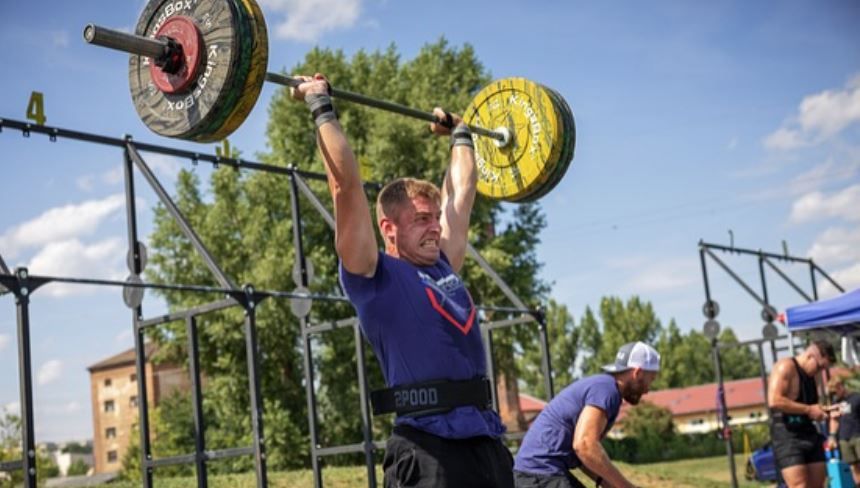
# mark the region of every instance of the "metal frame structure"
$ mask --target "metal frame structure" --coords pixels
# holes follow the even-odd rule
[[[0,255],[0,293],[14,293],[17,308],[23,460],[0,463],[0,471],[24,470],[26,488],[36,488],[36,447],[34,435],[30,342],[29,297],[38,287],[53,282],[123,287],[125,302],[132,310],[138,391],[142,481],[144,488],[153,487],[153,468],[179,464],[195,464],[198,488],[208,486],[207,461],[246,455],[254,455],[257,487],[268,487],[263,419],[264,414],[260,388],[260,356],[256,326],[256,305],[268,298],[346,302],[343,296],[293,292],[256,290],[252,284],[237,286],[224,272],[141,156],[142,151],[189,159],[195,164],[200,161],[283,175],[290,177],[293,236],[302,287],[308,285],[308,271],[301,230],[302,211],[298,195],[302,194],[329,225],[334,227],[334,219],[308,186],[306,179],[326,181],[324,174],[177,149],[158,145],[134,142],[130,136],[116,138],[0,118],[0,127],[20,130],[25,138],[33,133],[46,134],[51,142],[64,138],[117,147],[123,150],[130,277],[125,281],[30,275],[25,267],[10,271]],[[306,315],[299,317],[302,339],[311,459],[315,487],[322,487],[321,458],[346,453],[364,453],[369,487],[377,487],[374,451],[384,448],[384,442],[373,439],[363,340],[357,317],[313,325]],[[253,445],[212,451],[206,449],[198,343],[197,318],[203,314],[236,306],[243,307]],[[145,332],[149,327],[184,320],[187,334],[193,420],[195,429],[195,453],[156,459],[152,455],[145,370]],[[355,341],[363,440],[355,445],[319,446],[318,420],[312,361],[312,336],[345,327],[353,327]],[[220,286],[216,287],[185,284],[155,284],[142,282],[139,278],[145,264],[142,245],[138,239],[135,200],[134,171],[135,167],[147,181]],[[498,408],[492,352],[493,330],[531,322],[538,324],[545,382],[550,398],[554,395],[546,323],[543,310],[528,308],[470,244],[467,250],[515,307],[477,306],[479,310],[520,315],[509,319],[481,324],[490,379],[493,384],[493,407]],[[158,317],[143,318],[142,293],[146,288],[182,291],[220,296],[216,301]]]
[[[765,265],[781,278],[795,291],[808,302],[818,300],[818,292],[816,278],[816,272],[829,281],[834,287],[843,292],[843,288],[810,258],[791,256],[786,252],[782,254],[762,251],[708,243],[700,240],[698,244],[706,300],[704,310],[706,318],[714,319],[718,313],[718,307],[712,298],[707,269],[707,258],[711,259],[721,268],[759,304],[763,307],[760,318],[770,326],[777,316],[777,309],[771,304],[769,299]],[[765,368],[763,343],[770,342],[772,359],[776,363],[778,351],[787,349],[794,355],[794,334],[790,334],[746,341],[735,344],[722,344],[718,342],[717,337],[713,337],[711,342],[718,390],[719,414],[731,472],[732,487],[738,486],[734,454],[729,427],[720,353],[720,349],[735,347],[756,345],[760,361],[760,372],[766,398],[767,396],[767,374]],[[757,257],[761,290],[760,295],[721,259],[713,251]],[[782,261],[792,264],[804,264],[809,267],[812,295],[808,294],[783,271],[774,261]],[[788,339],[788,346],[784,349],[777,348],[776,340]]]

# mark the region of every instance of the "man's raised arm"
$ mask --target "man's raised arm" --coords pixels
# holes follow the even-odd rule
[[[335,243],[336,251],[345,269],[351,273],[368,277],[374,274],[378,258],[378,250],[373,223],[366,195],[361,181],[358,163],[353,152],[337,119],[328,93],[329,85],[322,75],[318,74],[313,77],[297,76],[305,82],[290,91],[295,99],[306,101],[317,126],[317,141],[320,153],[324,161],[330,191],[332,196],[336,226]]]
[[[451,126],[455,127],[452,131],[440,124],[431,124],[431,130],[438,135],[451,134],[451,161],[442,186],[442,209],[441,225],[442,229],[440,247],[447,256],[453,270],[457,272],[461,269],[465,256],[471,213],[476,194],[477,175],[473,145],[470,132],[458,115],[445,113],[441,108],[436,108],[433,113],[442,121],[450,115]]]

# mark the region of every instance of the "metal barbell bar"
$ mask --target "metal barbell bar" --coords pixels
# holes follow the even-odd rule
[[[91,23],[84,28],[83,36],[87,43],[128,53],[152,58],[154,63],[170,74],[182,66],[170,66],[170,62],[181,56],[181,45],[168,38],[151,38],[99,26]],[[444,123],[433,114],[402,105],[377,99],[331,86],[331,95],[337,98],[399,114],[421,120],[438,123]],[[511,132],[505,127],[493,130],[467,123],[472,133],[498,140],[497,146],[504,147],[511,142]],[[297,87],[303,80],[276,73],[268,72],[264,75],[266,81],[290,87]]]

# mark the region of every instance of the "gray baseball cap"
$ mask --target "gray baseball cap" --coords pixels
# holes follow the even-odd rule
[[[614,363],[602,366],[602,369],[607,372],[614,373],[620,372],[637,367],[647,371],[660,371],[660,355],[653,347],[641,341],[637,341],[623,345],[619,349],[616,355]]]

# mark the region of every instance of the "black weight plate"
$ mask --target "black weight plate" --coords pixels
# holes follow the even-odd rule
[[[233,0],[151,0],[144,9],[135,30],[136,34],[153,38],[163,23],[172,16],[181,15],[192,19],[202,35],[205,53],[197,78],[186,93],[167,94],[159,90],[152,81],[150,74],[150,58],[131,54],[129,61],[129,79],[131,95],[136,109],[144,124],[156,133],[169,137],[186,138],[210,126],[213,120],[223,108],[235,77],[236,66],[241,55],[239,40],[241,27]]]

